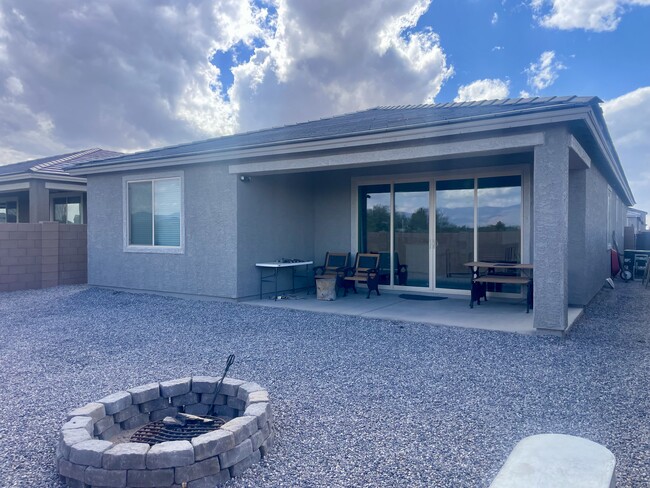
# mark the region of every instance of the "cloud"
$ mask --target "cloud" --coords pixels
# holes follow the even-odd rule
[[[552,85],[558,77],[558,71],[562,70],[567,68],[560,62],[555,60],[555,51],[545,51],[540,56],[538,61],[530,64],[528,68],[525,71],[528,76],[527,84],[535,91],[540,91]]]
[[[453,100],[456,102],[461,102],[481,100],[487,100],[507,98],[509,94],[509,80],[505,81],[498,79],[483,79],[481,80],[477,80],[467,85],[461,86],[458,91],[458,96]]]
[[[606,31],[612,31],[616,29],[622,17],[632,6],[650,6],[650,0],[531,0],[530,4],[535,13],[535,17],[542,26],[561,30],[580,29],[599,32]]]
[[[46,3],[3,0],[0,4],[0,162],[94,146],[120,150],[136,150],[322,117],[377,105],[433,102],[443,83],[453,74],[437,34],[416,24],[429,7],[431,0],[378,0],[370,4],[335,0],[328,2],[302,2],[298,0],[196,0],[187,3],[170,0],[140,0],[136,2],[86,2],[82,0],[54,0]],[[218,53],[231,62],[227,65],[210,63]]]
[[[497,12],[494,12],[491,19],[491,24],[494,25],[498,23],[499,17]]]
[[[618,154],[637,202],[636,207],[646,211],[650,211],[650,86],[646,86],[605,102],[603,106],[604,115]]]

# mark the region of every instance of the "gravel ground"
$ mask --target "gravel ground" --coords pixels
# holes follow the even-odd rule
[[[590,305],[567,339],[540,337],[285,310],[230,303],[185,300],[80,287],[67,287],[0,294],[0,485],[10,487],[60,487],[53,460],[58,431],[68,410],[117,391],[145,383],[197,374],[220,374],[229,352],[238,355],[230,376],[256,381],[270,390],[278,431],[277,442],[269,458],[226,487],[346,487],[357,486],[487,487],[516,442],[527,435],[549,432],[581,435],[607,446],[617,456],[619,486],[650,486],[650,292],[637,283],[617,283],[617,290],[603,290]]]

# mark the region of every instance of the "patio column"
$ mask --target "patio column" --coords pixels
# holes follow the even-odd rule
[[[50,221],[49,198],[49,190],[45,188],[45,182],[41,180],[31,180],[29,190],[29,222],[32,223],[45,222]]]
[[[533,171],[534,179],[533,188],[534,236],[534,327],[539,330],[562,331],[568,327],[568,255],[569,147],[569,132],[563,127],[549,129],[545,133],[545,141],[543,145],[535,147]]]

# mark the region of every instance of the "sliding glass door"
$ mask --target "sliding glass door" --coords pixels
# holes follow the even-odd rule
[[[463,264],[474,259],[474,204],[475,200],[474,189],[474,179],[460,179],[436,181],[436,242],[435,249],[436,259],[435,280],[436,288],[451,289],[469,289],[469,277],[468,268]]]
[[[521,263],[522,196],[521,175],[449,180],[436,181],[436,263],[435,268],[436,288],[447,289],[470,289],[470,270],[464,264],[474,260],[494,262]],[[519,292],[515,286],[510,289],[500,289],[495,291]]]
[[[424,288],[429,288],[430,259],[429,232],[429,182],[419,182],[417,183],[399,183],[394,185],[394,207],[395,211],[394,240],[394,249],[392,266],[394,284]]]
[[[437,179],[364,185],[358,186],[358,251],[380,254],[380,284],[393,287],[412,287],[422,290],[470,290],[470,272],[465,263],[478,260],[495,262],[520,263],[522,243],[522,175],[499,176],[471,177],[452,179]],[[493,291],[519,293],[517,287],[503,287]]]
[[[429,182],[415,182],[378,185],[359,186],[359,252],[379,253],[380,285],[409,286],[429,288],[430,259],[429,252],[429,209],[430,205]]]

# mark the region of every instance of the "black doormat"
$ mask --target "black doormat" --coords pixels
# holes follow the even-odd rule
[[[401,294],[397,296],[402,299],[410,300],[431,301],[445,300],[448,297],[431,296],[423,295],[405,294]]]

